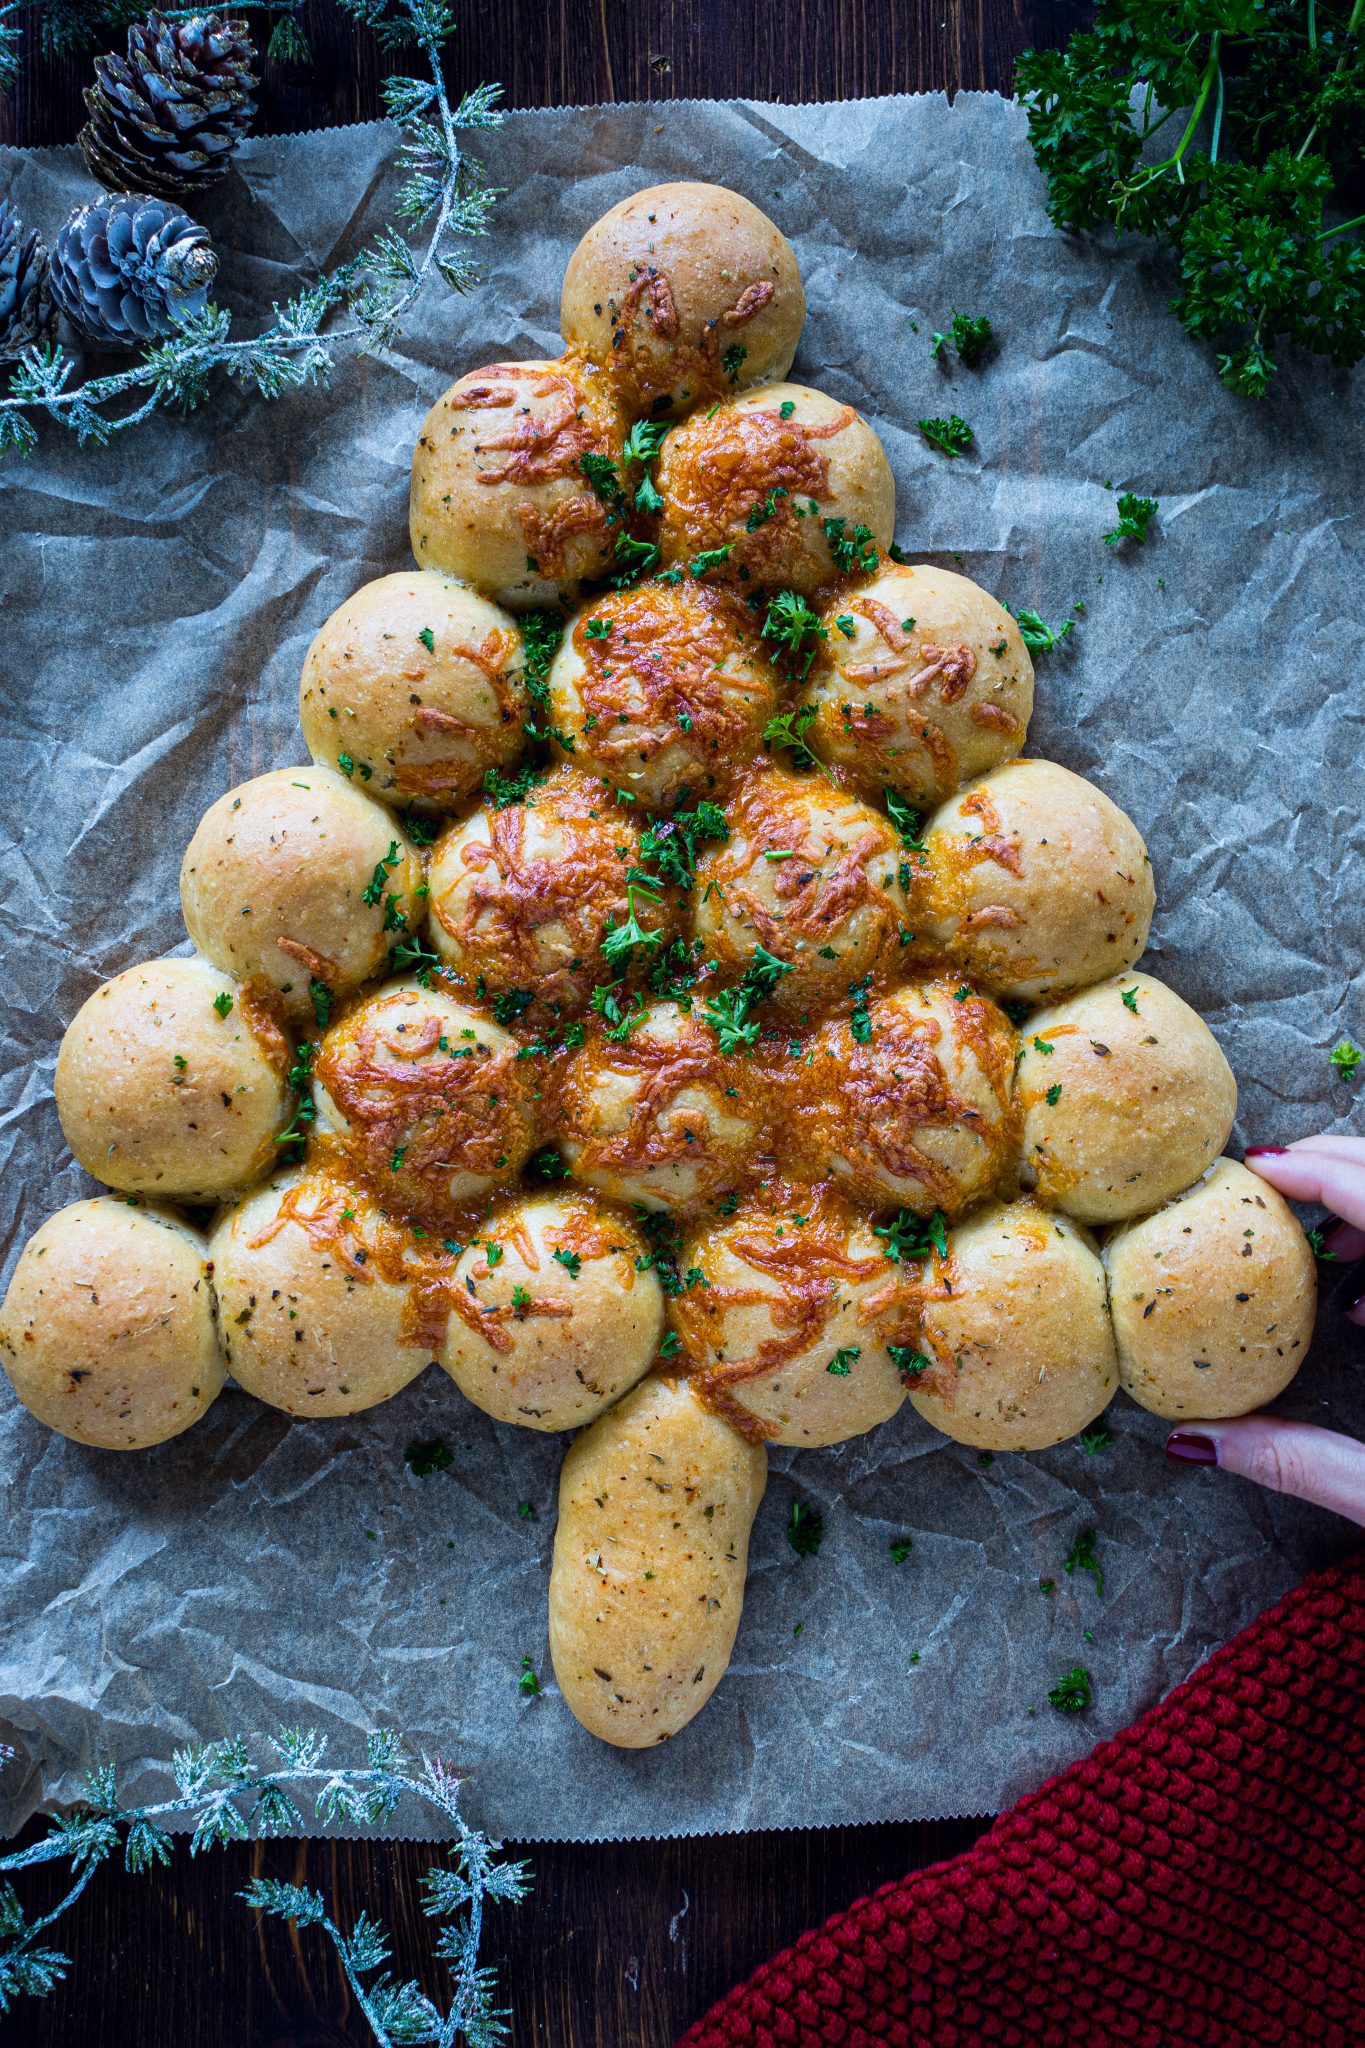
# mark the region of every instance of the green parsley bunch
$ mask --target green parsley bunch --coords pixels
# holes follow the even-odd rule
[[[1292,341],[1347,368],[1365,356],[1365,214],[1348,218],[1365,156],[1365,0],[1100,0],[1093,29],[1073,36],[1064,51],[1026,51],[1016,72],[1035,156],[1048,185],[1048,212],[1057,226],[1072,232],[1105,228],[1151,237],[1171,249],[1181,285],[1172,308],[1191,336],[1212,344],[1223,383],[1244,396],[1264,396],[1276,371],[1276,342]],[[1150,141],[1161,129],[1174,139],[1166,154]]]

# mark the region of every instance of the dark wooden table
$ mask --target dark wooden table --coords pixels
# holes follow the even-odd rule
[[[495,1913],[485,1947],[512,2013],[513,2048],[666,2048],[679,2030],[769,1953],[861,1892],[965,1848],[986,1823],[963,1821],[591,1846],[519,1844],[535,1868],[531,1899]],[[0,2028],[0,2040],[37,2048],[179,2048],[321,2048],[370,2042],[323,1937],[261,1922],[235,1896],[257,1871],[321,1885],[342,1925],[366,1908],[396,1933],[396,1970],[426,1974],[430,1926],[420,1915],[418,1882],[432,1855],[426,1846],[327,1843],[244,1845],[135,1880],[107,1868],[54,1938],[74,1959],[70,1983],[49,2001],[24,2001]],[[738,95],[796,101],[939,89],[1010,89],[1014,58],[1027,44],[1059,42],[1091,12],[1080,0],[466,0],[449,68],[455,87],[499,78],[511,106]],[[282,132],[370,118],[378,111],[378,81],[392,64],[326,0],[306,0],[305,25],[316,56],[312,67],[266,65],[259,127]],[[81,123],[90,59],[32,59],[0,112],[0,140],[28,144],[69,142]],[[25,1902],[44,1904],[47,1882],[25,1880]]]

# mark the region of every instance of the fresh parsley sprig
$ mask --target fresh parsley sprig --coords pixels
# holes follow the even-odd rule
[[[1099,0],[1093,28],[1074,35],[1064,50],[1029,51],[1019,60],[1017,82],[1054,224],[1070,232],[1110,228],[1151,238],[1168,250],[1180,287],[1172,308],[1190,335],[1212,346],[1221,380],[1243,396],[1264,397],[1276,372],[1276,344],[1291,341],[1347,368],[1365,356],[1365,217],[1355,202],[1365,110],[1365,0],[1221,0]],[[1164,156],[1147,146],[1161,129],[1176,139]]]

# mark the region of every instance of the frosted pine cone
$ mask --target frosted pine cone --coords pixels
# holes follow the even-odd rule
[[[206,231],[168,201],[143,194],[120,193],[76,209],[60,231],[51,260],[51,289],[60,311],[89,339],[104,346],[133,347],[169,334],[187,318],[202,312],[218,264]]]
[[[186,196],[221,178],[255,111],[254,53],[244,20],[210,14],[173,22],[155,12],[128,30],[126,58],[110,54],[95,61],[96,83],[84,93],[90,117],[79,138],[89,171],[111,190],[135,189],[165,197]]]
[[[42,338],[51,326],[53,314],[49,283],[49,257],[35,230],[25,233],[22,222],[8,199],[0,200],[0,356],[12,355]]]

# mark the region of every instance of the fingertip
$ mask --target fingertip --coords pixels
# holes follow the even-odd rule
[[[1218,1448],[1216,1440],[1207,1433],[1181,1427],[1171,1432],[1165,1443],[1165,1456],[1173,1462],[1206,1466],[1218,1464]]]

